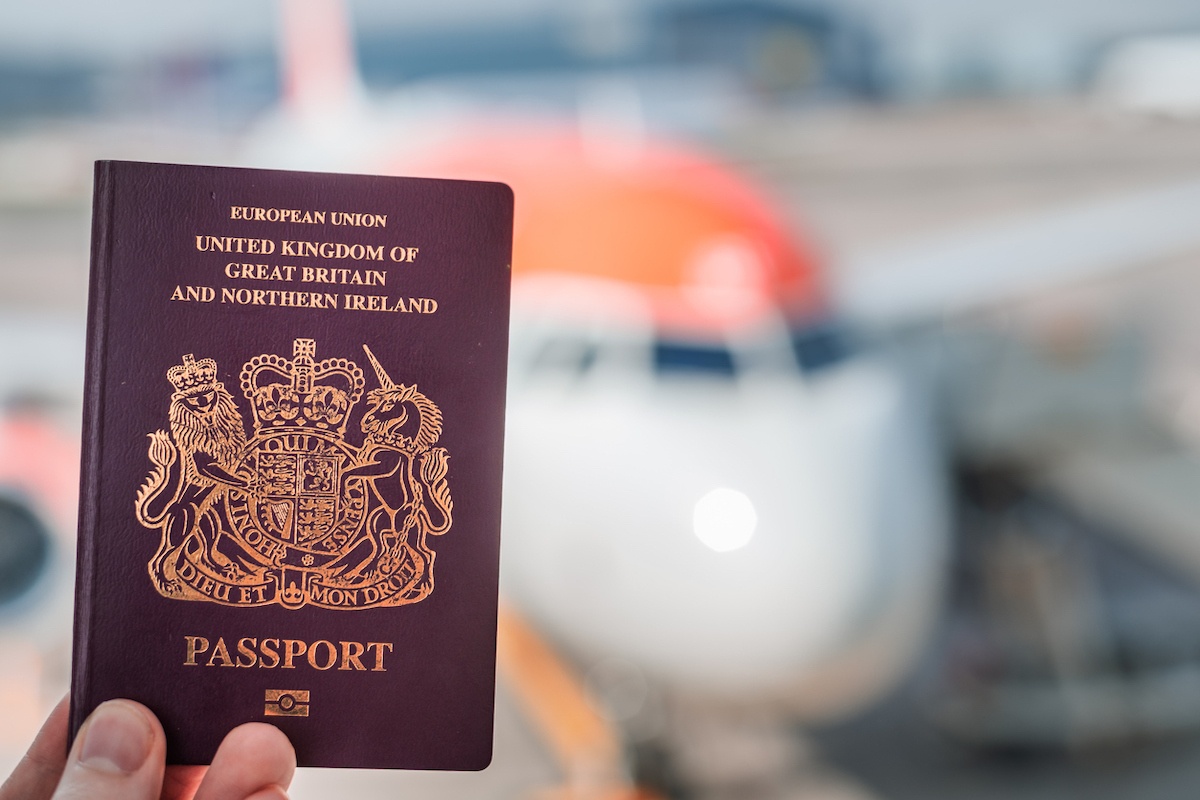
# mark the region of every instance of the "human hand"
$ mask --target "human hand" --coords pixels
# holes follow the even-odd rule
[[[166,739],[160,723],[148,708],[131,700],[111,700],[100,705],[83,724],[70,752],[66,754],[68,703],[65,697],[51,714],[25,756],[0,790],[0,800],[69,800],[89,798],[101,800],[284,800],[295,768],[295,754],[284,733],[265,723],[246,723],[232,730],[221,743],[210,767],[165,767]]]

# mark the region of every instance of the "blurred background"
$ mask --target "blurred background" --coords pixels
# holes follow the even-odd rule
[[[68,683],[92,164],[98,158],[507,180],[517,194],[495,762],[479,774],[300,771],[293,797],[890,799],[1180,798],[1200,787],[1200,188],[1200,6],[1181,0],[588,0],[220,1],[198,4],[45,2],[0,4],[0,771],[9,772]]]

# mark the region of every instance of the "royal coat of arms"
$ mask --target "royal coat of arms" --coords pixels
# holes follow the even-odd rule
[[[445,533],[452,525],[452,504],[447,478],[449,454],[437,444],[443,427],[440,410],[414,386],[394,383],[366,345],[362,346],[380,385],[367,393],[367,407],[360,420],[361,446],[347,441],[346,428],[367,384],[362,369],[345,358],[318,360],[313,339],[295,339],[291,359],[264,353],[245,363],[240,376],[241,390],[253,417],[253,432],[249,439],[236,400],[218,379],[217,365],[210,357],[198,361],[190,354],[166,373],[174,389],[169,408],[170,429],[149,434],[152,469],[136,497],[136,514],[140,524],[160,532],[161,542],[147,569],[158,592],[166,597],[241,606],[279,604],[290,609],[309,605],[340,609],[397,606],[421,601],[433,591],[434,554],[427,537]]]

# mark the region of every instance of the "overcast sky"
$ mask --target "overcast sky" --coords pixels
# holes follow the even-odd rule
[[[40,58],[58,60],[72,56],[84,58],[138,58],[177,51],[240,50],[270,46],[274,37],[275,0],[205,0],[201,2],[163,2],[159,0],[6,0],[0,3],[0,56],[12,59]],[[1200,29],[1200,3],[1195,0],[827,0],[826,4],[881,18],[928,38],[959,38],[1010,32],[1044,32],[1067,37],[1103,37],[1126,33]],[[464,19],[476,24],[488,18],[517,18],[560,13],[585,3],[637,8],[638,0],[412,0],[350,0],[352,14],[358,29],[381,27],[394,29],[452,25]],[[799,4],[822,4],[820,0],[793,0]]]
[[[0,57],[61,59],[72,55],[84,58],[137,58],[180,50],[234,50],[270,46],[274,37],[276,4],[275,0],[205,0],[201,2],[164,2],[157,0],[42,0],[28,2],[0,1]],[[492,17],[518,17],[552,13],[563,5],[553,0],[419,0],[351,0],[350,8],[357,27],[389,27],[450,25],[463,18],[476,22]]]

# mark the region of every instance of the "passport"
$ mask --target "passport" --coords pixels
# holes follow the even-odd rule
[[[96,164],[71,702],[71,736],[97,704],[119,696],[143,702],[157,714],[167,732],[169,764],[206,764],[229,729],[248,721],[269,721],[289,736],[302,766],[479,770],[492,758],[500,511],[513,203],[511,189],[497,183],[104,161]]]

